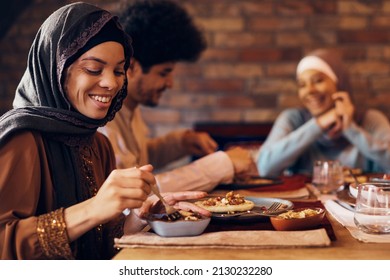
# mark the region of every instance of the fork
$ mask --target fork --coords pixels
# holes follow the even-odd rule
[[[178,220],[178,219],[182,218],[182,216],[178,210],[168,204],[162,196],[159,191],[157,184],[152,184],[154,185],[151,185],[152,192],[158,197],[163,204],[165,208],[167,215],[168,219],[172,221]]]
[[[263,216],[272,216],[276,213],[280,214],[280,211],[278,211],[283,205],[284,204],[279,202],[275,202],[266,210],[250,210],[242,212],[236,213],[224,213],[218,214],[215,216],[222,217],[233,217],[244,216],[250,214],[257,214]]]
[[[283,204],[279,202],[275,202],[265,211],[264,212],[264,213],[269,214],[271,214],[277,212],[279,209]]]

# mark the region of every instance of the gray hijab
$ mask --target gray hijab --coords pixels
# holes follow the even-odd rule
[[[109,23],[123,35],[123,44],[126,56],[125,71],[128,66],[132,52],[130,39],[117,22],[116,18],[108,12],[92,5],[78,2],[63,7],[54,12],[42,25],[33,42],[29,53],[26,70],[17,88],[13,104],[15,108],[0,117],[0,146],[15,133],[22,130],[37,131],[42,135],[48,160],[55,193],[55,209],[62,207],[68,207],[91,197],[87,176],[93,176],[93,174],[86,174],[82,167],[82,153],[84,148],[90,145],[92,137],[96,132],[97,128],[112,120],[115,114],[122,107],[122,102],[126,95],[126,82],[113,101],[106,117],[98,120],[86,117],[74,109],[66,98],[62,83],[66,63],[77,55],[90,40],[99,36],[99,32]],[[91,230],[76,241],[74,245],[77,258],[84,259],[102,258],[104,254],[95,243],[99,239],[95,230]],[[44,214],[39,212],[39,205],[36,215]]]
[[[111,20],[117,23],[117,19],[108,12],[89,4],[79,2],[62,7],[55,12],[44,22],[36,35],[28,56],[27,68],[17,88],[13,105],[15,109],[8,112],[0,118],[0,143],[5,140],[10,133],[20,129],[35,129],[45,133],[53,133],[65,136],[70,135],[79,135],[84,136],[95,132],[98,127],[104,125],[113,118],[116,112],[121,108],[123,99],[126,95],[126,85],[122,88],[113,101],[110,109],[106,117],[100,120],[91,119],[75,111],[65,96],[61,82],[64,74],[64,68],[66,61],[74,55]],[[125,46],[125,51],[128,55],[126,66],[128,68],[131,51],[130,38],[123,32],[124,40],[129,42]]]

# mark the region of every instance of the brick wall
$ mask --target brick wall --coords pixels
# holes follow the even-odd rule
[[[343,52],[351,72],[357,106],[375,107],[390,117],[390,102],[388,97],[390,93],[390,1],[368,0],[319,0],[313,1],[303,0],[180,0],[206,33],[209,47],[197,64],[178,64],[174,88],[164,95],[158,108],[143,110],[145,118],[150,125],[154,134],[161,134],[178,127],[191,127],[195,121],[272,121],[285,108],[299,104],[297,97],[294,74],[296,64],[303,54],[317,47],[327,47],[339,49]],[[35,0],[33,5],[20,16],[8,33],[0,42],[0,114],[10,108],[17,83],[24,71],[28,49],[35,33],[42,21],[54,10],[64,4],[76,1],[51,1]],[[89,0],[114,12],[119,6],[119,1],[105,0]]]

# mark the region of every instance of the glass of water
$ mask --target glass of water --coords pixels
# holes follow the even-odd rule
[[[318,160],[319,161],[315,161],[313,168],[312,184],[322,193],[333,193],[342,187],[344,182],[343,169],[342,164],[338,161],[326,160],[322,161]]]
[[[366,183],[358,185],[358,191],[355,210],[354,221],[358,228],[364,232],[374,234],[379,234],[390,233],[390,183],[379,183],[375,182],[373,183]]]

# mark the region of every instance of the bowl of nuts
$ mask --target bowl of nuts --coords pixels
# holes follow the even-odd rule
[[[270,217],[271,223],[276,230],[281,231],[289,231],[298,230],[311,229],[319,226],[321,223],[325,215],[325,210],[321,208],[300,208],[298,209],[293,209],[275,216]]]

